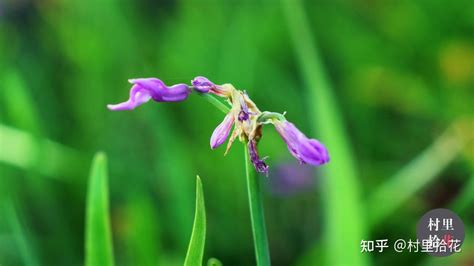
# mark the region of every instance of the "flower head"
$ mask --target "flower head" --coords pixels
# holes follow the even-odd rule
[[[260,159],[257,149],[257,144],[262,137],[262,127],[266,124],[273,124],[286,143],[291,154],[298,159],[301,164],[309,164],[318,166],[327,163],[329,159],[328,151],[318,140],[308,138],[291,123],[287,121],[283,114],[271,112],[261,112],[245,91],[236,89],[232,84],[216,85],[204,76],[197,76],[191,82],[192,86],[181,84],[166,86],[161,80],[154,78],[142,78],[129,80],[133,85],[130,91],[129,99],[125,102],[106,106],[111,110],[131,110],[151,99],[158,102],[175,102],[185,100],[193,90],[203,94],[207,93],[216,95],[225,99],[230,108],[224,119],[214,130],[210,139],[210,145],[212,150],[221,145],[229,138],[224,156],[229,151],[233,143],[237,139],[246,144],[250,160],[258,172],[268,175],[269,168],[265,161],[266,157]]]
[[[329,155],[327,150],[324,145],[315,139],[309,139],[290,122],[277,120],[274,123],[276,129],[286,143],[291,154],[301,162],[299,163],[305,164],[305,163],[318,166],[329,162]]]
[[[151,99],[157,102],[176,102],[185,100],[191,92],[187,84],[178,84],[171,86],[166,86],[161,80],[154,78],[142,78],[138,79],[130,79],[129,82],[133,85],[130,91],[130,95],[128,101],[117,104],[112,105],[112,104],[107,105],[108,109],[116,111],[119,110],[131,110],[142,104],[147,102]]]

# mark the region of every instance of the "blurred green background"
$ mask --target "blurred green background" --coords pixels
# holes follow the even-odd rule
[[[473,135],[474,69],[474,2],[470,0],[448,1],[374,1],[370,0],[326,1],[249,1],[19,0],[0,0],[0,265],[81,265],[84,260],[84,222],[87,179],[93,154],[101,149],[108,155],[110,210],[116,265],[182,265],[193,222],[196,173],[202,177],[206,202],[207,230],[205,258],[217,257],[226,265],[255,265],[241,143],[236,143],[226,158],[222,147],[212,152],[209,147],[209,136],[225,115],[195,94],[182,103],[148,103],[131,112],[109,112],[105,104],[125,101],[130,87],[127,78],[158,77],[168,84],[187,83],[196,76],[203,75],[218,84],[229,83],[246,90],[261,110],[287,112],[287,117],[309,136],[319,139],[328,146],[332,161],[321,169],[299,167],[272,126],[265,127],[259,149],[261,155],[269,155],[270,178],[260,177],[265,190],[265,210],[272,263],[279,265],[472,265],[474,261],[473,229],[474,217]],[[415,239],[416,222],[426,211],[439,207],[451,208],[462,218],[466,227],[466,238],[462,253],[442,259],[418,253],[397,253],[390,248],[382,253],[362,254],[359,247],[362,239]]]

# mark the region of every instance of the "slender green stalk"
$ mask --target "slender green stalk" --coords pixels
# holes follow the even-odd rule
[[[325,253],[327,265],[346,265],[357,266],[370,265],[369,257],[361,254],[358,245],[361,240],[367,237],[367,228],[364,218],[364,206],[361,200],[359,179],[345,125],[331,85],[319,53],[314,35],[312,34],[308,16],[304,10],[304,6],[301,0],[282,0],[282,7],[287,20],[288,27],[297,60],[299,64],[301,73],[306,85],[306,93],[305,97],[308,101],[308,116],[315,132],[325,144],[329,151],[331,158],[331,162],[320,169],[326,174],[323,180],[321,192],[323,193],[325,216],[324,247],[328,249]],[[317,264],[313,261],[311,265]]]
[[[251,221],[254,243],[257,266],[261,266],[270,265],[270,259],[267,236],[265,222],[262,200],[261,188],[257,177],[251,169],[252,169],[251,163],[248,155],[247,148],[244,147],[246,176],[248,192],[249,204],[250,209]]]
[[[215,97],[206,93],[201,93],[200,95],[203,97],[220,110],[226,114],[230,111],[230,107],[224,104],[223,102],[219,100]]]
[[[35,252],[34,252],[32,243],[29,240],[26,234],[25,229],[20,220],[13,204],[9,199],[4,204],[4,210],[3,214],[7,222],[10,227],[11,232],[13,236],[14,244],[16,244],[16,249],[23,261],[24,265],[32,266],[39,265]]]
[[[109,209],[108,186],[108,175],[106,154],[99,152],[94,156],[88,183],[86,208],[85,235],[85,266],[94,266],[98,265],[105,266],[114,266],[112,237],[110,224]]]
[[[391,214],[418,191],[436,178],[439,174],[449,163],[453,161],[462,149],[464,145],[464,140],[454,133],[451,127],[445,133],[440,136],[437,140],[424,151],[399,171],[392,177],[378,188],[374,193],[370,195],[367,201],[367,205],[369,212],[369,222],[373,225],[377,225]],[[383,208],[380,208],[380,202],[384,202]]]

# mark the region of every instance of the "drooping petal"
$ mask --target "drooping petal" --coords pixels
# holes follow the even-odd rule
[[[223,121],[219,124],[213,132],[210,141],[211,150],[216,148],[225,142],[229,134],[231,129],[234,122],[234,117],[233,115],[230,111],[225,117]]]
[[[132,87],[128,101],[117,104],[111,104],[107,105],[108,109],[115,111],[126,110],[132,110],[138,106],[149,101],[152,97],[149,91],[145,89],[138,85],[137,85],[132,86]]]
[[[171,86],[166,86],[163,81],[155,78],[140,78],[138,79],[130,79],[129,82],[140,86],[149,91],[151,96],[154,101],[161,102],[175,102],[185,100],[191,92],[187,84],[178,84]]]
[[[292,155],[296,158],[303,164],[307,163],[309,164],[318,166],[329,162],[329,155],[327,150],[324,145],[317,140],[308,138],[291,123],[287,121],[278,121],[274,123],[277,130],[287,145],[289,150]]]
[[[260,159],[258,153],[255,140],[249,140],[247,146],[250,158],[250,159],[256,170],[260,173],[262,173],[268,176],[268,168],[269,168],[264,161],[267,158]]]
[[[185,100],[191,92],[189,88],[186,84],[179,84],[168,87],[161,80],[154,78],[141,78],[137,79],[130,79],[129,82],[133,85],[130,91],[129,99],[125,102],[113,105],[106,105],[111,110],[131,110],[142,104],[147,102],[151,99],[158,102],[175,102]]]

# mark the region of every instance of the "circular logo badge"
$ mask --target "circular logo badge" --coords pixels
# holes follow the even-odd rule
[[[433,256],[447,256],[453,253],[461,252],[461,246],[464,240],[465,233],[464,230],[464,225],[459,216],[450,210],[442,208],[438,208],[429,211],[422,216],[417,225],[417,236],[422,252],[425,252]]]

